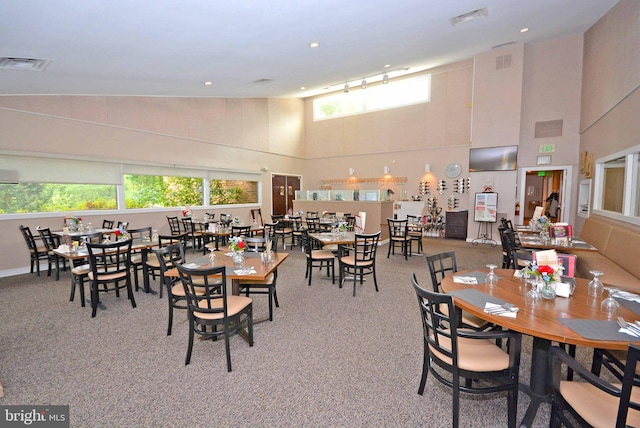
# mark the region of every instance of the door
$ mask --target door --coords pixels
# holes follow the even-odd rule
[[[301,176],[274,175],[272,177],[272,215],[285,215],[289,209],[293,209],[293,201],[295,198],[295,191],[300,190]]]
[[[542,206],[544,214],[554,222],[568,222],[569,218],[570,184],[570,175],[572,167],[561,168],[536,168],[521,169],[521,182],[525,182],[520,191],[519,200],[524,201],[519,220],[519,224],[527,224],[533,215],[536,206]]]

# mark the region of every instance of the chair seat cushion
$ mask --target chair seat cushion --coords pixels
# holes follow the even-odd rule
[[[275,233],[280,234],[290,234],[294,231],[293,230],[292,228],[285,228],[283,229],[277,229],[275,232]]]
[[[595,427],[614,427],[616,421],[619,399],[606,393],[588,382],[560,381],[560,393],[567,403],[591,425]],[[626,422],[627,426],[640,426],[640,412],[630,408]],[[640,388],[632,388],[631,401],[640,402]],[[613,384],[616,388],[621,388],[621,384]]]
[[[119,279],[125,279],[127,275],[127,272],[115,272],[113,273],[99,273],[97,279],[99,281],[113,281]],[[94,280],[94,277],[93,272],[89,272],[87,277],[91,280]]]
[[[341,263],[352,266],[355,266],[355,256],[353,255],[349,255],[351,256],[346,256],[341,258]],[[373,260],[369,260],[365,261],[361,260],[358,260],[358,262],[357,266],[360,267],[364,267],[373,265]]]
[[[509,367],[509,354],[489,340],[483,339],[474,339],[458,337],[458,365],[460,369],[481,372],[501,371]],[[453,364],[450,358],[430,347],[430,352],[439,359],[448,364]],[[445,348],[451,349],[451,344],[450,339],[441,336],[440,342]]]
[[[153,259],[147,260],[146,265],[149,267],[158,269],[160,268],[160,264],[157,258],[155,259]]]
[[[183,284],[181,282],[177,282],[179,283],[174,284],[171,289],[171,294],[174,296],[182,297],[186,297],[186,296]],[[205,288],[203,287],[194,287],[195,289],[195,294],[200,296],[205,295]]]
[[[314,259],[334,259],[335,255],[331,252],[327,250],[321,249],[323,250],[312,250],[311,254],[311,258]],[[307,257],[309,257],[308,254]]]
[[[227,312],[229,316],[234,316],[243,310],[248,306],[252,304],[252,299],[245,296],[237,296],[229,295],[227,298]],[[202,319],[206,319],[210,320],[223,318],[223,312],[215,313],[209,313],[194,311],[194,316]],[[217,308],[222,308],[222,298],[219,299],[212,299],[211,302]],[[199,307],[203,308],[207,308],[207,301],[202,299],[199,303]]]
[[[75,267],[71,270],[72,274],[78,276],[83,275],[87,275],[90,271],[90,266],[89,264],[85,264],[83,265],[77,266]]]

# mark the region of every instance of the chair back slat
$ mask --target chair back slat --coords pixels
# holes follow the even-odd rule
[[[458,271],[456,259],[454,251],[449,251],[425,257],[426,259],[430,274],[432,283],[433,291],[437,293],[441,292],[440,284],[448,272],[454,273]]]

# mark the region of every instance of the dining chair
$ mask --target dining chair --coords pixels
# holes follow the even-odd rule
[[[47,276],[51,276],[52,268],[55,264],[56,270],[56,280],[59,280],[60,264],[60,258],[53,250],[59,247],[59,240],[52,234],[50,228],[43,228],[37,227],[41,240],[44,244],[47,255],[48,267]],[[62,263],[65,271],[66,269],[66,260],[63,259]]]
[[[113,229],[114,227],[114,220],[110,220],[104,219],[102,224],[102,228],[105,229]]]
[[[163,248],[173,244],[180,243],[183,247],[183,251],[186,247],[188,238],[188,234],[185,232],[178,235],[158,235],[158,248]],[[161,267],[157,257],[147,257],[146,266],[147,264],[147,273],[148,277],[147,281],[149,281],[153,278],[155,280],[156,275],[161,275]],[[159,289],[159,298],[163,298],[162,276],[160,276],[161,282]]]
[[[248,336],[249,346],[253,346],[253,322],[252,301],[250,297],[229,295],[227,291],[226,270],[225,266],[220,266],[203,269],[199,268],[190,268],[178,263],[177,268],[186,294],[189,320],[189,337],[187,354],[184,365],[190,364],[194,339],[196,334],[202,339],[214,339],[214,343],[217,338],[224,337],[228,372],[232,371],[230,348],[230,336],[246,327]]]
[[[501,225],[498,229],[501,241],[502,251],[502,269],[510,269],[514,264],[513,257],[513,253],[514,249],[512,245],[512,241],[508,235],[508,230]]]
[[[75,291],[78,287],[80,296],[81,306],[85,308],[85,297],[84,282],[88,277],[89,273],[91,270],[89,262],[86,258],[75,262],[74,261],[71,270],[71,288],[69,301],[73,301],[75,297]],[[102,232],[95,232],[83,236],[85,243],[100,243],[102,240]]]
[[[289,226],[288,221],[285,220],[284,215],[272,215],[272,222],[277,224],[275,231],[276,237],[280,240],[282,240],[283,245],[283,249],[286,249],[286,241],[287,237],[291,237],[292,241],[293,229]]]
[[[376,275],[375,262],[379,238],[381,233],[380,231],[373,234],[355,234],[355,238],[353,246],[346,247],[341,245],[338,252],[339,270],[339,287],[342,288],[342,284],[346,279],[346,275],[352,275],[353,279],[353,295],[355,298],[356,292],[356,286],[358,279],[362,285],[364,279],[364,275],[372,275],[376,292],[378,292],[378,287]]]
[[[252,295],[268,295],[269,321],[273,321],[273,305],[279,307],[277,295],[277,283],[278,273],[277,269],[264,280],[260,280],[240,279],[239,286],[239,290],[241,295],[243,294],[248,297]],[[271,240],[271,249],[274,253],[277,252],[277,241],[273,238],[261,236],[262,237],[250,237],[245,239],[246,246],[244,252],[263,252],[266,250],[267,242]]]
[[[417,242],[417,252],[418,254],[422,253],[423,249],[423,229],[419,222],[419,216],[407,215],[408,225],[408,231],[407,233],[411,240],[410,244],[410,251],[412,254],[412,248],[413,242]]]
[[[442,293],[441,283],[444,277],[448,275],[452,275],[458,271],[456,257],[454,251],[450,251],[432,255],[426,257],[427,264],[432,282],[432,288],[435,293]],[[461,323],[458,327],[470,328],[477,331],[481,331],[493,327],[492,324],[474,315],[458,309],[458,319]],[[446,314],[447,307],[444,304],[440,309]]]
[[[160,272],[161,283],[162,283],[161,289],[166,288],[168,299],[168,317],[167,336],[170,336],[172,332],[173,316],[174,309],[187,309],[187,298],[185,293],[185,289],[179,277],[180,276],[168,276],[167,272],[179,264],[183,264],[185,260],[184,249],[184,243],[181,241],[170,244],[158,249],[153,250]],[[200,296],[204,295],[204,289],[196,288],[195,293]]]
[[[231,236],[236,237],[243,237],[243,238],[252,236],[251,227],[252,226],[241,226],[233,225],[231,228]]]
[[[180,223],[180,222],[177,216],[167,216],[167,218],[171,234],[174,235],[178,235],[182,233],[182,229]]]
[[[198,249],[202,248],[205,232],[198,227],[196,227],[196,223],[194,223],[191,217],[182,218],[183,229],[187,234],[192,243],[192,249],[194,252]]]
[[[127,239],[106,244],[88,243],[87,246],[91,271],[88,275],[91,285],[91,295],[92,317],[96,316],[99,300],[99,293],[104,292],[115,291],[116,297],[119,297],[119,289],[127,289],[127,295],[134,309],[136,304],[131,283],[131,255],[132,239]]]
[[[291,231],[292,237],[292,247],[301,244],[303,225],[301,216],[290,216],[289,221],[292,232]]]
[[[630,345],[627,352],[627,357],[622,376],[622,384],[612,384],[596,376],[559,347],[550,347],[550,357],[551,383],[553,392],[550,427],[560,427],[562,423],[567,426],[574,426],[572,420],[576,420],[583,426],[623,428],[627,426],[640,426],[640,379],[635,372],[640,356],[640,348],[636,345]],[[580,381],[561,381],[561,372],[562,366],[570,367],[576,375],[580,377]],[[567,418],[567,412],[571,413],[572,419]]]
[[[408,234],[407,220],[396,220],[387,218],[389,233],[389,244],[387,257],[388,259],[391,253],[395,254],[395,249],[398,245],[407,261],[408,251],[411,239]]]
[[[277,222],[273,223],[264,223],[263,232],[262,236],[265,237],[269,237],[277,243],[277,239],[276,230],[278,226]]]
[[[116,228],[119,229],[121,229],[127,231],[129,226],[129,222],[125,221],[118,221],[116,224]]]
[[[356,217],[352,215],[348,215],[350,216],[346,216],[347,227],[347,231],[352,232],[355,230],[356,221]]]
[[[428,374],[431,373],[438,381],[452,389],[453,400],[452,407],[452,427],[460,427],[460,392],[475,394],[490,394],[507,390],[507,418],[509,427],[516,427],[521,345],[521,334],[513,331],[505,330],[478,331],[459,329],[458,312],[455,307],[451,295],[428,291],[419,286],[414,272],[411,277],[411,282],[416,293],[420,311],[423,329],[423,360],[422,373],[418,391],[421,396],[424,392]],[[496,340],[508,340],[507,352],[495,344]],[[448,372],[449,376],[443,375],[438,369]],[[440,310],[444,306],[446,311]]]
[[[317,217],[307,217],[305,220],[307,227],[308,232],[311,233],[315,233],[319,232],[320,228],[319,223],[319,218]]]
[[[250,214],[251,212],[252,221],[261,227],[265,226],[264,225],[260,207],[256,209],[251,209]]]
[[[19,228],[27,245],[28,250],[30,255],[30,272],[33,273],[35,267],[37,272],[37,276],[40,276],[40,260],[48,260],[49,257],[48,252],[45,246],[37,244],[36,239],[38,239],[38,242],[42,242],[40,237],[35,238],[29,227],[24,226],[20,224]]]
[[[233,219],[231,215],[231,214],[220,213],[220,223],[224,225],[224,226],[228,226],[232,221]]]
[[[143,250],[132,250],[131,257],[131,265],[133,269],[133,273],[135,286],[135,290],[138,291],[139,289],[139,281],[138,276],[139,270],[143,270],[143,265],[147,256],[143,255],[143,252],[149,252],[145,249]],[[152,237],[152,226],[146,227],[126,230],[131,240],[146,240],[151,241]]]
[[[308,286],[311,286],[313,268],[317,267],[321,270],[326,267],[327,276],[331,276],[332,282],[335,285],[335,255],[333,252],[319,248],[314,245],[316,241],[309,237],[309,231],[305,229],[300,232],[302,233],[301,244],[306,256],[306,266],[305,279],[308,279]]]

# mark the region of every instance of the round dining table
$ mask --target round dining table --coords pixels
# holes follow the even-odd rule
[[[493,286],[484,283],[483,275],[487,274],[489,269],[479,269],[472,271],[463,271],[444,278],[441,283],[442,291],[454,295],[454,304],[463,310],[499,326],[525,334],[533,337],[530,380],[525,390],[531,397],[531,401],[520,426],[531,426],[540,404],[549,401],[550,377],[548,366],[548,354],[552,342],[595,348],[626,350],[630,343],[640,343],[640,338],[618,332],[616,319],[610,320],[600,311],[600,304],[606,296],[594,297],[588,295],[587,290],[589,279],[576,278],[576,287],[572,296],[543,299],[532,305],[527,305],[525,298],[528,288],[524,280],[514,277],[515,270],[499,269],[495,271],[499,278],[497,284]],[[519,308],[514,318],[484,312],[485,301],[493,303],[511,303]],[[640,320],[640,315],[622,303],[617,314],[628,321]],[[477,285],[458,282],[454,281],[454,276],[463,277],[474,276],[479,278]],[[568,326],[581,330],[577,327],[595,330],[581,335]]]

